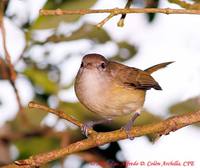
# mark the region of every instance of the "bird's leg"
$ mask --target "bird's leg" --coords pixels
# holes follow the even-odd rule
[[[139,115],[140,117],[140,110],[138,111],[136,111],[132,117],[131,120],[130,119],[126,125],[122,127],[126,132],[127,136],[131,141],[132,139],[133,141],[134,137],[130,135],[130,131],[134,123],[134,122]]]
[[[87,137],[88,137],[88,130],[89,128],[93,128],[93,126],[100,124],[109,123],[113,120],[110,118],[107,119],[104,119],[96,121],[88,121],[84,123],[82,128],[81,129],[82,133]]]

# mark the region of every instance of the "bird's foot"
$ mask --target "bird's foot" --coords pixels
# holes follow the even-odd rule
[[[129,122],[121,128],[124,130],[125,130],[126,134],[128,139],[133,140],[134,140],[135,137],[131,135],[131,131],[130,133],[132,127],[132,123],[130,122]]]
[[[89,129],[92,129],[95,124],[95,122],[93,121],[89,121],[85,122],[81,128],[81,130],[82,134],[84,134],[87,138],[88,136]]]
[[[81,129],[82,132],[87,138],[88,136],[89,129],[90,129],[94,128],[92,127],[99,124],[107,123],[111,123],[112,119],[110,118],[106,119],[104,119],[97,121],[88,121],[84,123]]]
[[[131,140],[135,139],[134,138],[134,136],[132,136],[130,132],[133,125],[136,119],[140,114],[140,111],[136,112],[135,112],[133,116],[129,122],[124,126],[122,127],[125,131],[127,135],[127,138]]]

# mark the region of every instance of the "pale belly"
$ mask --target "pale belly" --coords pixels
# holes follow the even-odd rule
[[[90,110],[104,117],[112,117],[124,115],[128,114],[133,113],[142,108],[144,101],[145,95],[145,91],[141,90],[136,90],[133,88],[124,87],[112,82],[106,82],[106,81],[99,78],[96,80],[91,76],[86,75],[88,78],[80,83],[78,83],[79,88],[76,86],[75,88],[77,96],[82,104],[83,104]]]
[[[135,90],[127,90],[124,88],[123,90],[122,88],[118,89],[114,88],[116,89],[115,91],[111,90],[106,91],[105,94],[98,95],[98,97],[95,97],[92,101],[88,101],[88,107],[93,111],[99,114],[100,115],[107,117],[112,117],[124,115],[136,112],[137,111],[142,108],[144,102],[144,98],[145,94],[144,91],[140,93],[138,93],[138,89],[135,93]]]

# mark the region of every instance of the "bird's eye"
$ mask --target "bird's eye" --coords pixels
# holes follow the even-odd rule
[[[81,69],[84,65],[82,61],[80,68],[81,66]]]
[[[104,62],[102,63],[101,64],[101,68],[104,69],[106,68],[106,66]]]

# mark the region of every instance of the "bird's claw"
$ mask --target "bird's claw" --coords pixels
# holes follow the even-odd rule
[[[126,133],[128,139],[133,140],[134,140],[135,137],[130,134],[131,128],[132,128],[132,124],[128,123],[126,125],[122,127],[123,131],[124,129]]]
[[[84,134],[87,138],[88,136],[88,131],[90,128],[91,130],[94,124],[94,122],[93,121],[89,121],[85,123],[84,123],[82,127],[81,126],[81,130],[82,134]]]

